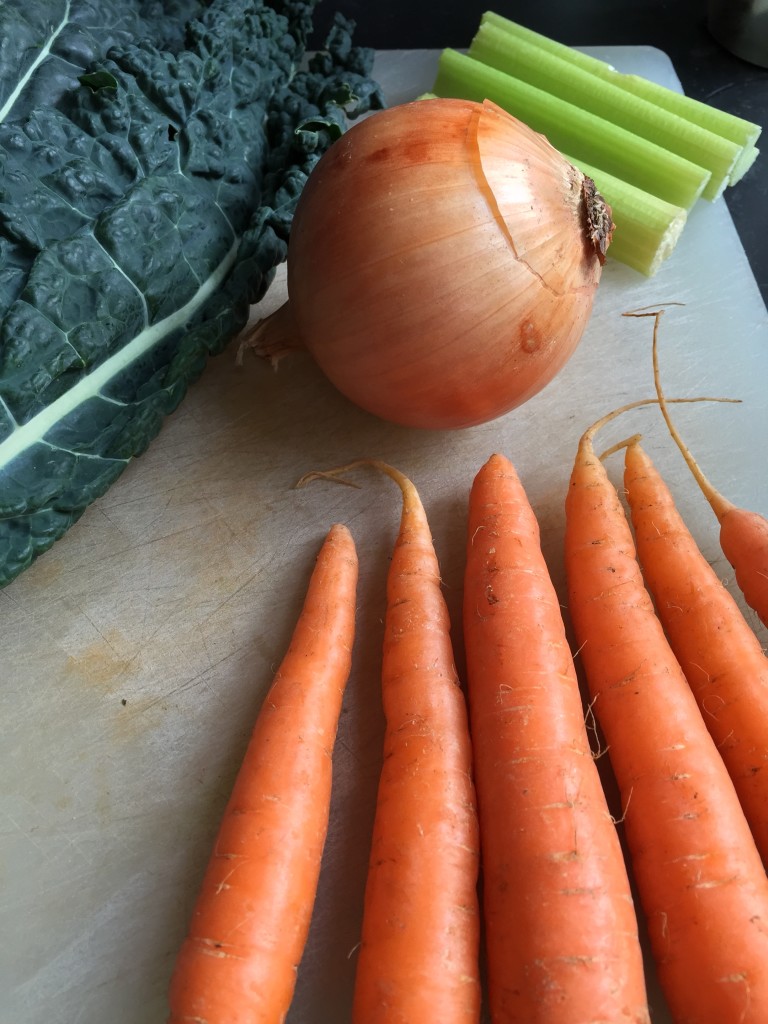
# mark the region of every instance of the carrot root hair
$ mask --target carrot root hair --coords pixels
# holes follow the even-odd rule
[[[407,476],[397,469],[384,461],[370,457],[362,457],[339,466],[324,470],[312,470],[301,476],[294,486],[299,489],[316,480],[324,480],[338,483],[359,489],[360,485],[344,478],[342,474],[364,467],[374,469],[390,477],[400,488],[402,493],[415,487]]]
[[[594,456],[594,439],[598,432],[615,419],[628,412],[641,407],[661,404],[658,397],[651,397],[637,400],[624,404],[607,412],[587,428],[582,435],[579,442],[579,452],[589,456]],[[740,399],[720,396],[671,397],[665,400],[669,404],[687,404],[707,402],[738,404]],[[611,446],[601,453],[598,457],[601,462],[619,450],[639,441],[643,435],[635,434]]]
[[[751,608],[755,611],[764,625],[768,626],[768,520],[760,514],[739,507],[721,493],[704,474],[675,426],[668,409],[671,400],[665,398],[661,383],[658,353],[659,328],[663,308],[651,312],[628,314],[654,317],[652,348],[654,383],[660,409],[670,434],[720,525],[720,547],[733,568],[737,584]]]
[[[662,387],[659,363],[658,347],[660,324],[665,308],[650,308],[646,311],[641,310],[623,314],[624,316],[649,317],[653,319],[652,350],[653,380],[660,410],[673,440],[679,449],[688,467],[719,521],[727,511],[735,507],[733,503],[723,496],[704,474],[678,430],[668,410],[668,405],[672,400],[666,398]]]

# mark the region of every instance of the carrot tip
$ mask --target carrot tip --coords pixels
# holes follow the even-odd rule
[[[628,448],[633,445],[639,444],[643,435],[639,433],[635,433],[629,437],[622,440],[609,447],[599,455],[600,461],[604,461],[608,457],[621,449]]]

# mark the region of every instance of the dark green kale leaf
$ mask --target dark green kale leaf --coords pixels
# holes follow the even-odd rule
[[[328,54],[306,65],[304,48],[315,4],[296,0],[215,0],[186,31],[186,48],[175,55],[147,41],[120,45],[87,69],[89,83],[62,97],[57,109],[38,108],[24,120],[0,127],[0,242],[11,255],[0,283],[0,585],[7,583],[60,536],[150,442],[212,353],[220,352],[245,324],[250,304],[262,297],[286,251],[291,218],[305,179],[333,136],[331,131],[298,130],[310,120],[319,128],[341,126],[342,102],[355,114],[383,104],[378,89],[368,78],[373,54],[350,46],[350,24],[337,21]]]
[[[205,0],[178,0],[174,3],[133,0],[8,0],[0,5],[0,316],[18,295],[33,259],[47,239],[65,237],[82,225],[82,203],[90,209],[120,195],[126,185],[108,147],[96,153],[92,137],[73,136],[70,117],[55,108],[63,98],[70,101],[83,82],[94,90],[108,86],[109,74],[101,69],[87,75],[84,70],[103,57],[113,45],[125,46],[147,38],[160,48],[179,47],[186,31],[186,21],[206,8]],[[38,149],[37,161],[30,160],[29,147]],[[134,155],[128,154],[129,168]]]
[[[151,39],[158,47],[175,51],[182,48],[186,22],[198,16],[206,5],[200,0],[177,0],[173,2],[149,0],[5,0],[0,6],[0,122],[19,119],[39,105],[54,105],[63,94],[77,87],[79,74],[96,60],[104,57],[112,45],[124,45],[144,38]]]
[[[158,47],[175,53],[183,49],[186,43],[186,34],[187,24],[200,16],[211,0],[139,0],[139,13],[145,25],[145,35],[153,40]],[[102,8],[101,1],[98,9]]]

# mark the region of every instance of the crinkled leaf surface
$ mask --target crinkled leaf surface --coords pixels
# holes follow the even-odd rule
[[[118,43],[87,68],[86,83],[63,93],[56,106],[39,106],[0,127],[0,585],[7,583],[62,534],[148,444],[212,353],[219,352],[246,322],[249,304],[264,295],[276,265],[284,259],[292,214],[305,179],[334,133],[308,130],[306,124],[343,126],[344,117],[381,105],[380,93],[368,76],[372,55],[350,45],[350,26],[338,18],[325,52],[300,69],[314,4],[295,0],[214,0],[186,29],[185,48],[174,53],[149,40]]]
[[[183,47],[185,24],[201,13],[206,5],[202,0],[81,0],[4,0],[0,7],[0,122],[19,119],[37,106],[54,104],[66,92],[77,86],[78,75],[96,60],[104,56],[111,46],[130,43],[141,38],[150,38],[163,49],[177,50]]]

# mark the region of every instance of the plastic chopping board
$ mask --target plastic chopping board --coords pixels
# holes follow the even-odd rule
[[[302,473],[370,454],[400,467],[419,487],[430,518],[453,622],[459,623],[467,494],[474,474],[493,451],[502,451],[515,462],[541,523],[544,549],[557,585],[562,589],[563,501],[577,439],[588,424],[616,405],[651,394],[651,320],[622,318],[623,311],[673,302],[662,324],[661,355],[667,393],[738,396],[741,405],[681,406],[675,418],[711,479],[737,503],[768,513],[768,477],[758,445],[768,437],[768,316],[723,200],[696,207],[677,250],[653,280],[608,261],[591,322],[575,356],[557,379],[531,402],[500,420],[462,433],[421,432],[392,427],[350,406],[301,355],[282,361],[278,372],[252,359],[237,367],[233,349],[213,361],[149,449],[59,543],[0,594],[0,1024],[160,1024],[165,1018],[165,992],[174,955],[254,716],[288,640],[319,543],[333,520],[346,521],[355,535],[361,558],[358,640],[335,752],[336,777],[331,826],[312,928],[289,1024],[344,1024],[348,1019],[382,731],[378,684],[385,572],[399,517],[399,495],[389,480],[365,477],[359,490],[322,484],[296,491],[292,485]],[[701,546],[724,579],[731,575],[718,547],[715,523],[654,410],[645,408],[605,432],[604,445],[639,430]],[[432,85],[436,51],[380,53],[376,69],[392,103],[412,98]],[[653,48],[631,47],[591,50],[619,67],[680,88],[668,58]],[[655,1024],[670,1020],[650,974]],[[259,312],[273,309],[285,294],[281,274]],[[615,480],[621,476],[619,460],[608,463]]]

